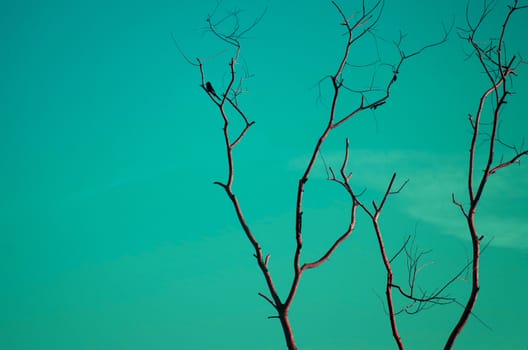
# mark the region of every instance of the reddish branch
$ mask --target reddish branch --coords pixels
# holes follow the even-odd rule
[[[406,185],[407,181],[396,191],[392,191],[393,186],[396,178],[396,173],[394,173],[391,179],[379,206],[373,200],[372,205],[374,210],[373,211],[367,208],[367,206],[360,203],[361,208],[365,211],[371,219],[376,235],[378,242],[379,248],[385,269],[386,273],[386,287],[385,292],[388,309],[388,314],[391,326],[393,337],[399,349],[403,350],[404,346],[397,327],[396,316],[392,293],[393,283],[393,273],[390,260],[388,257],[384,243],[379,222],[379,218],[387,200],[390,195],[398,193]]]
[[[387,255],[383,240],[379,223],[379,217],[385,205],[387,199],[389,195],[398,193],[406,185],[407,181],[397,190],[392,191],[393,185],[397,175],[394,173],[387,188],[379,206],[373,200],[374,211],[369,210],[359,199],[352,189],[349,181],[352,175],[345,172],[348,164],[349,154],[349,141],[347,138],[344,160],[340,172],[341,178],[337,178],[332,168],[329,170],[333,176],[329,179],[342,185],[352,198],[354,208],[361,207],[370,217],[375,230],[379,245],[387,276],[386,291],[386,299],[389,310],[389,316],[392,332],[399,349],[404,349],[403,343],[398,331],[392,293],[392,282],[393,274],[390,261]]]
[[[403,346],[397,330],[391,292],[392,286],[392,273],[389,260],[386,254],[378,222],[379,216],[389,195],[399,192],[392,189],[396,175],[395,173],[379,206],[374,203],[374,212],[370,213],[355,195],[349,183],[350,175],[345,175],[345,169],[348,162],[348,139],[347,143],[347,152],[341,170],[341,180],[332,179],[342,184],[351,196],[350,220],[348,225],[321,257],[311,262],[301,264],[301,259],[303,244],[303,196],[306,184],[314,167],[322,146],[332,131],[363,111],[373,110],[386,103],[390,95],[391,89],[397,79],[402,64],[408,59],[419,54],[426,49],[443,43],[447,37],[448,31],[440,41],[424,47],[406,56],[401,49],[401,38],[396,44],[401,57],[393,67],[393,73],[384,86],[384,94],[368,103],[363,94],[359,106],[350,110],[342,116],[336,116],[337,106],[342,89],[349,90],[344,84],[344,72],[347,65],[352,45],[372,30],[379,20],[383,7],[383,0],[379,0],[370,8],[366,8],[364,0],[361,12],[355,22],[350,22],[338,5],[333,2],[343,20],[343,25],[346,29],[347,39],[344,52],[335,74],[330,77],[333,89],[333,98],[329,113],[327,125],[318,139],[306,168],[298,183],[295,213],[295,234],[296,246],[293,258],[294,274],[288,294],[284,302],[279,296],[268,267],[269,255],[264,257],[260,244],[248,225],[239,202],[233,191],[233,185],[235,173],[235,165],[233,157],[233,150],[243,139],[254,122],[250,122],[238,104],[239,90],[234,87],[237,79],[236,66],[240,52],[240,38],[259,21],[257,20],[249,28],[240,28],[237,13],[232,13],[216,22],[210,16],[207,21],[209,30],[220,39],[235,48],[236,52],[230,62],[230,79],[226,87],[218,94],[212,89],[212,85],[206,81],[203,62],[199,59],[195,65],[199,67],[203,89],[218,108],[224,122],[223,133],[227,159],[228,173],[226,182],[214,182],[224,189],[233,205],[238,219],[246,236],[252,245],[257,263],[265,279],[270,296],[259,293],[276,311],[277,315],[269,316],[280,320],[288,349],[293,350],[297,349],[288,313],[298,289],[303,272],[317,267],[326,262],[337,249],[353,232],[356,221],[356,212],[358,205],[371,214],[387,273],[387,300],[389,304],[393,334],[400,348]],[[229,129],[230,117],[233,112],[243,120],[246,126],[238,133],[234,133]],[[230,19],[234,19],[233,30],[225,32],[217,28]]]
[[[228,169],[226,182],[214,182],[224,189],[233,205],[239,222],[254,251],[254,256],[266,282],[269,294],[259,293],[278,313],[269,318],[279,318],[288,349],[297,350],[292,328],[289,319],[289,310],[295,297],[304,271],[320,266],[327,261],[338,248],[353,232],[356,222],[356,214],[358,206],[369,216],[373,225],[386,274],[386,285],[385,294],[392,334],[399,349],[405,348],[397,327],[396,316],[399,312],[416,313],[429,304],[444,304],[455,300],[440,294],[471,265],[472,283],[471,293],[458,322],[453,329],[444,348],[450,350],[473,311],[479,291],[479,261],[481,253],[480,241],[474,221],[477,207],[490,176],[499,170],[519,162],[522,156],[528,155],[528,150],[520,151],[513,147],[515,154],[506,161],[494,162],[496,143],[504,144],[498,137],[500,112],[510,94],[510,78],[514,76],[519,60],[515,57],[506,57],[503,49],[506,30],[513,13],[528,6],[518,6],[517,0],[510,6],[502,26],[499,38],[483,47],[476,39],[477,33],[491,9],[486,5],[476,25],[472,26],[469,17],[469,9],[465,10],[468,28],[464,33],[490,82],[489,88],[485,90],[480,99],[475,116],[470,116],[472,131],[467,183],[469,200],[467,209],[452,196],[453,203],[459,207],[466,220],[471,238],[473,253],[471,261],[457,274],[440,289],[432,293],[422,292],[416,296],[416,277],[421,267],[418,262],[423,255],[407,249],[408,239],[397,253],[390,259],[384,244],[379,219],[389,196],[397,193],[405,186],[406,182],[397,190],[393,190],[396,174],[393,175],[379,204],[373,201],[371,210],[361,202],[350,183],[351,174],[346,173],[349,157],[349,142],[347,138],[345,155],[338,177],[330,167],[331,180],[341,184],[351,197],[350,220],[348,225],[325,252],[316,260],[302,264],[301,260],[303,244],[303,197],[305,188],[323,145],[333,130],[342,125],[363,111],[374,110],[387,102],[402,66],[405,61],[431,47],[439,45],[445,41],[450,30],[444,30],[444,37],[438,42],[427,45],[410,54],[405,54],[401,48],[402,35],[396,45],[401,58],[392,67],[392,75],[381,89],[354,90],[344,84],[344,71],[348,64],[351,48],[354,43],[373,30],[379,19],[383,8],[383,0],[379,0],[369,9],[362,1],[362,9],[356,21],[352,23],[336,3],[332,2],[343,19],[342,25],[346,28],[347,40],[344,52],[334,75],[330,76],[333,90],[333,96],[326,126],[316,143],[304,172],[298,183],[295,213],[295,236],[296,246],[293,258],[294,274],[288,294],[284,301],[280,298],[268,267],[269,255],[264,256],[261,246],[246,220],[239,202],[233,191],[235,175],[234,148],[239,145],[253,124],[239,106],[238,97],[244,91],[240,88],[245,77],[239,78],[235,69],[240,53],[240,39],[260,21],[262,16],[256,19],[249,27],[242,28],[236,11],[214,22],[211,15],[207,20],[209,30],[218,38],[237,49],[230,62],[230,78],[226,87],[217,94],[210,83],[206,82],[203,62],[199,59],[193,65],[199,67],[203,89],[217,107],[224,123],[223,132]],[[493,112],[491,118],[491,130],[487,136],[486,160],[482,176],[475,180],[475,160],[478,141],[482,138],[484,106],[491,98],[493,102]],[[391,262],[402,252],[406,253],[408,264],[408,290],[394,283]],[[361,100],[357,107],[349,109],[343,116],[335,115],[342,89],[361,94]],[[412,302],[398,311],[395,307],[392,294],[393,288]],[[244,121],[244,128],[237,133],[229,129],[232,113]],[[382,95],[368,102],[364,94],[380,90]],[[235,20],[230,31],[223,31],[217,28],[231,20]]]
[[[405,313],[410,314],[415,314],[436,305],[444,305],[457,301],[453,298],[443,295],[444,291],[467,270],[468,264],[453,277],[441,287],[432,292],[428,292],[419,288],[417,284],[419,272],[432,263],[421,263],[421,259],[431,251],[419,251],[414,246],[414,238],[411,242],[410,234],[400,249],[390,261],[391,264],[402,251],[405,252],[407,267],[407,280],[408,288],[407,290],[393,282],[392,286],[405,298],[410,301],[395,314]],[[417,296],[417,287],[420,291]]]
[[[331,77],[334,89],[334,95],[329,122],[327,128],[319,140],[303,178],[299,181],[297,213],[298,237],[301,236],[302,210],[302,195],[308,175],[320,149],[320,146],[332,128],[338,127],[364,110],[375,109],[384,104],[390,96],[391,88],[396,81],[401,67],[405,61],[421,53],[427,49],[441,44],[446,41],[450,30],[444,30],[444,36],[440,41],[427,45],[409,54],[405,54],[401,48],[402,36],[396,44],[400,55],[400,59],[397,64],[393,66],[393,75],[386,85],[384,95],[367,104],[363,94],[360,105],[344,116],[339,118],[335,118],[335,110],[339,92],[343,85],[342,73],[348,57],[350,47],[355,39],[352,35],[352,31],[355,27],[350,25],[342,12],[338,7],[349,33],[347,49],[345,51],[345,56],[341,63],[336,75]],[[396,315],[391,288],[396,287],[393,283],[393,273],[391,265],[391,261],[388,257],[379,223],[379,218],[389,196],[397,193],[406,185],[407,181],[397,190],[392,190],[396,176],[395,172],[392,177],[380,204],[372,203],[374,211],[369,210],[358,198],[348,182],[352,174],[346,175],[345,171],[348,161],[348,149],[349,143],[347,139],[345,160],[341,169],[341,179],[338,180],[331,168],[332,180],[340,183],[352,197],[354,211],[357,206],[361,207],[371,219],[376,235],[386,274],[386,288],[385,292],[389,318],[393,337],[399,349],[405,349],[397,327]],[[302,239],[298,239],[298,255],[302,247]],[[440,297],[431,297],[431,301],[438,301]],[[420,301],[412,295],[408,296]]]
[[[518,62],[516,56],[507,57],[504,48],[504,40],[507,28],[514,12],[528,8],[528,6],[517,6],[519,1],[515,0],[512,6],[508,6],[508,12],[502,24],[499,39],[495,41],[491,40],[487,46],[482,46],[476,37],[484,21],[490,12],[490,8],[486,4],[483,11],[476,24],[472,25],[469,19],[469,9],[466,8],[467,29],[462,32],[472,47],[473,51],[489,80],[490,85],[481,96],[475,116],[469,116],[472,129],[472,137],[470,148],[467,185],[469,201],[469,205],[467,209],[452,196],[453,203],[459,207],[466,220],[471,240],[472,249],[471,274],[471,292],[460,317],[449,336],[444,349],[451,349],[472,314],[476,303],[480,288],[479,272],[481,249],[481,242],[475,222],[477,207],[490,176],[499,170],[520,161],[521,157],[528,154],[528,150],[518,152],[510,160],[494,165],[495,158],[496,144],[501,142],[498,138],[498,133],[501,111],[511,93],[509,89],[511,84],[509,79],[515,75],[515,66]],[[475,159],[477,151],[477,144],[482,137],[481,129],[485,125],[484,119],[485,105],[491,99],[493,107],[491,118],[491,131],[484,141],[487,149],[485,156],[486,160],[482,174],[479,178],[475,179]]]
[[[396,315],[402,312],[411,314],[416,313],[426,308],[430,305],[447,304],[455,301],[454,299],[442,295],[446,288],[454,282],[467,268],[467,266],[442,287],[432,293],[422,292],[420,296],[415,295],[415,289],[417,274],[425,266],[419,264],[422,256],[428,252],[417,253],[406,247],[410,239],[410,235],[403,245],[393,257],[389,259],[387,251],[384,242],[379,219],[390,195],[397,194],[404,188],[408,181],[405,181],[398,189],[394,190],[394,185],[396,178],[396,173],[392,176],[384,194],[379,204],[373,201],[371,210],[359,199],[360,194],[355,194],[349,181],[352,175],[346,173],[346,168],[348,164],[349,154],[349,142],[347,138],[344,161],[341,168],[340,177],[337,176],[331,167],[329,180],[340,183],[350,195],[353,201],[353,205],[362,209],[370,218],[377,238],[379,249],[386,273],[385,295],[388,308],[388,314],[393,337],[399,349],[405,349],[397,325]],[[410,292],[408,292],[398,285],[393,282],[394,276],[391,264],[404,251],[408,259],[408,280]],[[403,296],[412,302],[397,311],[393,299],[393,289],[395,289]]]

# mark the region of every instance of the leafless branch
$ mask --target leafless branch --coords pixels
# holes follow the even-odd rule
[[[247,238],[250,242],[254,250],[254,256],[267,285],[271,298],[262,293],[258,293],[275,308],[279,315],[271,317],[280,319],[283,325],[287,325],[290,330],[289,321],[284,319],[282,303],[268,267],[269,255],[264,257],[261,247],[255,235],[249,226],[239,202],[233,191],[233,184],[235,176],[235,165],[233,157],[233,150],[246,135],[249,129],[254,123],[247,116],[236,100],[239,87],[235,87],[237,76],[236,65],[239,59],[241,50],[240,43],[241,35],[245,33],[260,21],[261,17],[256,20],[251,26],[241,29],[236,11],[214,22],[211,15],[208,19],[209,28],[215,36],[228,44],[237,47],[229,62],[230,72],[229,82],[221,94],[217,94],[211,83],[207,81],[202,60],[198,58],[196,64],[199,68],[203,90],[217,107],[224,122],[223,132],[228,171],[226,182],[214,182],[224,189],[234,208],[238,220]],[[231,116],[227,106],[231,107],[238,116],[243,119],[245,125],[241,132],[231,133],[229,128]],[[231,19],[234,23],[231,32],[219,31],[218,26]]]
[[[263,293],[259,292],[258,295],[265,299],[268,302],[276,309],[277,308],[277,304],[276,306],[275,302],[265,295]]]
[[[352,174],[346,174],[346,169],[348,164],[349,154],[349,142],[348,138],[346,139],[345,156],[342,164],[340,173],[342,178],[341,180],[337,180],[332,170],[331,170],[334,177],[334,180],[344,186],[348,193],[350,194],[352,202],[350,213],[350,220],[349,225],[344,233],[336,239],[336,240],[328,250],[322,257],[315,261],[310,263],[306,263],[301,267],[301,271],[302,271],[320,266],[322,263],[326,262],[335,251],[352,233],[354,229],[356,222],[356,213],[358,204],[356,200],[349,182]]]
[[[394,173],[379,204],[373,201],[374,210],[369,209],[359,200],[359,196],[353,191],[350,181],[352,174],[347,172],[349,157],[349,142],[347,138],[344,159],[338,175],[330,166],[328,168],[333,180],[345,188],[351,199],[349,224],[317,260],[301,264],[303,241],[303,199],[304,191],[322,147],[332,131],[363,111],[375,109],[386,103],[404,62],[428,49],[439,45],[446,41],[450,30],[444,29],[444,36],[437,42],[426,45],[408,55],[404,53],[402,47],[403,34],[395,45],[401,57],[396,64],[391,65],[392,75],[379,90],[373,87],[374,76],[367,91],[358,90],[362,97],[359,106],[338,117],[336,113],[341,91],[354,91],[344,85],[344,75],[346,67],[350,67],[349,60],[351,48],[357,41],[370,35],[379,21],[384,5],[383,0],[379,0],[370,7],[363,0],[360,13],[353,17],[347,17],[339,6],[333,2],[342,19],[346,37],[343,54],[333,75],[327,77],[331,81],[333,92],[332,101],[328,114],[328,122],[316,142],[310,158],[298,183],[295,211],[295,251],[293,255],[293,269],[294,275],[286,299],[281,299],[268,268],[269,256],[264,257],[261,246],[245,217],[240,203],[233,190],[233,185],[235,178],[235,165],[233,151],[247,135],[254,122],[249,119],[244,109],[239,103],[238,97],[245,91],[242,84],[247,75],[241,77],[236,68],[240,59],[241,41],[261,20],[261,16],[248,26],[244,26],[240,18],[240,10],[232,11],[223,16],[218,16],[218,6],[207,19],[207,30],[234,50],[229,63],[229,81],[216,91],[213,85],[207,78],[203,59],[197,59],[195,64],[184,55],[187,61],[199,68],[202,89],[216,106],[223,121],[223,138],[226,151],[227,175],[225,182],[214,182],[223,188],[232,204],[239,222],[254,251],[254,256],[268,288],[268,295],[262,293],[258,294],[277,310],[277,315],[269,317],[280,319],[288,350],[297,349],[289,317],[289,311],[299,286],[304,271],[317,267],[329,260],[332,255],[353,232],[356,221],[356,212],[358,207],[362,208],[371,218],[378,239],[379,247],[387,273],[386,297],[393,334],[399,348],[404,348],[396,326],[395,311],[392,298],[392,269],[384,245],[379,222],[379,218],[389,196],[401,192],[408,180],[394,190],[396,173]],[[241,131],[234,132],[229,128],[232,118],[239,118],[243,120],[244,126]],[[366,93],[381,91],[382,96],[367,102]],[[415,267],[416,274],[421,267]]]
[[[406,239],[402,246],[394,255],[394,256],[388,261],[392,263],[392,261],[396,259],[399,255],[406,247],[406,246],[409,242],[411,238],[411,235],[408,235]]]
[[[446,41],[452,28],[452,24],[450,28],[444,28],[444,33],[441,39],[436,42],[426,45],[409,54],[405,54],[402,48],[402,41],[404,36],[400,34],[400,39],[395,44],[400,56],[399,60],[393,67],[393,76],[386,82],[385,86],[382,90],[384,91],[384,95],[369,103],[365,103],[366,101],[364,97],[359,106],[344,116],[336,119],[332,126],[333,127],[338,127],[359,113],[365,110],[374,110],[386,103],[390,96],[392,87],[397,80],[401,68],[406,61],[411,58],[422,53],[427,49],[441,45]],[[339,78],[334,84],[340,86],[342,83],[341,78],[342,70],[335,76]],[[355,37],[348,40],[353,42],[359,38]]]
[[[294,273],[294,277],[285,304],[288,309],[297,291],[302,274],[305,270],[317,266],[326,261],[335,250],[351,233],[354,226],[355,219],[352,219],[348,229],[337,239],[327,252],[318,260],[307,264],[301,265],[301,255],[303,243],[302,236],[302,221],[303,195],[305,186],[311,174],[312,170],[323,144],[334,127],[335,113],[340,90],[342,86],[341,82],[343,71],[347,63],[352,44],[358,40],[371,30],[378,20],[384,3],[380,0],[370,8],[363,6],[361,14],[355,22],[350,22],[340,7],[334,1],[333,3],[343,20],[342,25],[346,28],[347,40],[343,56],[334,75],[330,77],[334,90],[334,94],[329,114],[329,120],[327,126],[319,138],[312,153],[311,157],[301,178],[298,183],[296,206],[296,248],[293,261]],[[353,203],[350,217],[354,218],[355,208],[355,204]]]
[[[498,142],[498,135],[501,111],[511,93],[509,89],[511,78],[515,76],[515,70],[518,60],[516,56],[506,56],[505,43],[505,34],[512,16],[517,11],[528,7],[518,5],[518,0],[514,0],[512,5],[508,6],[508,11],[502,23],[498,40],[491,39],[486,43],[481,43],[477,38],[479,31],[492,9],[489,3],[484,2],[484,7],[476,24],[472,24],[469,18],[469,3],[466,12],[466,21],[467,29],[462,31],[465,35],[488,79],[490,85],[482,94],[474,117],[470,115],[470,120],[472,128],[472,136],[468,169],[467,187],[469,199],[469,207],[465,211],[462,205],[453,198],[453,203],[461,209],[466,219],[472,247],[471,274],[471,292],[460,317],[449,336],[444,349],[452,349],[455,342],[473,312],[480,289],[480,280],[479,273],[481,249],[481,240],[475,222],[475,216],[477,208],[490,176],[499,170],[520,161],[521,157],[528,154],[528,150],[519,151],[508,161],[502,161],[494,166],[495,156],[495,147]],[[487,133],[484,171],[479,179],[475,179],[476,155],[479,138],[482,134],[480,129],[485,126],[483,120],[484,104],[491,99],[493,108],[491,118],[491,132]]]

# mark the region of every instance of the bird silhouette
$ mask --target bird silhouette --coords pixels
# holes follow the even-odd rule
[[[215,90],[210,82],[206,82],[205,87],[206,91],[210,94],[217,98],[218,99],[220,99],[218,95],[216,94]]]

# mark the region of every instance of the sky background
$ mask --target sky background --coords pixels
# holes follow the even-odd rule
[[[226,171],[220,116],[200,86],[200,72],[184,60],[171,40],[171,32],[187,56],[205,58],[206,74],[219,91],[228,80],[229,52],[204,30],[205,19],[215,6],[215,1],[160,0],[114,1],[0,1],[0,261],[0,349],[284,349],[279,322],[265,318],[274,312],[257,293],[267,290],[225,193],[212,182],[225,179]],[[404,192],[389,199],[381,221],[389,254],[397,251],[408,234],[416,233],[415,245],[430,252],[423,262],[433,262],[422,273],[419,285],[430,291],[447,280],[466,263],[471,251],[462,216],[449,200],[452,192],[466,204],[465,177],[470,131],[467,115],[473,112],[486,83],[475,60],[465,60],[469,47],[453,33],[447,43],[412,59],[404,66],[388,103],[374,112],[362,114],[334,132],[322,150],[327,163],[339,167],[346,137],[350,137],[350,168],[356,189],[366,188],[365,201],[378,198],[394,172],[398,173],[398,183],[411,179]],[[296,185],[316,140],[325,125],[331,94],[328,81],[319,84],[320,79],[335,72],[345,41],[339,15],[329,1],[289,1],[267,0],[251,2],[224,1],[221,9],[243,8],[242,23],[249,23],[267,7],[266,15],[244,42],[239,68],[252,74],[240,103],[255,124],[236,151],[237,176],[234,189],[266,254],[271,253],[270,269],[283,296],[292,276],[291,257],[294,247],[294,213]],[[383,304],[384,274],[373,232],[365,216],[360,216],[356,231],[325,266],[306,272],[291,310],[291,319],[300,349],[388,349],[394,346]],[[475,311],[481,321],[471,318],[457,344],[458,349],[527,349],[528,294],[528,166],[521,163],[492,176],[476,221],[489,246],[482,256],[481,291]],[[464,3],[459,1],[387,1],[377,34],[390,40],[397,39],[399,29],[408,34],[403,45],[407,53],[442,36],[442,23],[464,24]],[[305,191],[305,262],[320,256],[345,226],[350,202],[341,187],[327,181],[323,165],[319,160]],[[409,349],[441,348],[462,309],[454,304],[399,318],[402,339]],[[501,139],[519,146],[527,134],[528,66],[520,67],[502,122]],[[517,14],[510,26],[507,49],[528,56],[527,11]],[[352,52],[351,63],[364,64],[375,58],[374,42],[367,40]],[[363,88],[369,85],[371,72],[355,70],[345,78],[350,87]],[[500,0],[485,32],[495,35],[507,2]],[[448,292],[465,303],[470,284],[459,280]],[[352,94],[343,98],[339,113],[356,106],[357,100]],[[395,262],[396,281],[405,282],[405,261]],[[350,15],[359,8],[359,1],[341,1],[344,11]],[[393,61],[396,52],[381,42],[382,60]],[[480,2],[475,0],[474,13],[478,13]],[[498,156],[511,154],[501,147]],[[391,72],[380,70],[378,79]]]

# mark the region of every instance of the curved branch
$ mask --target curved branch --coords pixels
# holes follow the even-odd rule
[[[480,27],[491,9],[486,5],[476,26],[472,26],[469,20],[468,10],[466,10],[468,40],[474,51],[490,82],[490,86],[481,96],[475,119],[470,117],[473,132],[470,149],[467,184],[469,197],[469,208],[466,212],[460,203],[456,202],[453,194],[453,201],[462,211],[465,217],[472,245],[471,276],[471,289],[469,297],[457,322],[451,331],[445,345],[444,349],[451,349],[473,312],[480,289],[480,277],[479,270],[480,266],[481,242],[475,222],[476,210],[488,182],[489,177],[497,171],[519,161],[522,156],[528,154],[528,150],[519,152],[508,161],[493,166],[494,160],[495,146],[498,141],[498,131],[500,123],[500,111],[506,103],[506,99],[510,94],[508,87],[508,77],[515,74],[513,68],[516,57],[507,58],[503,52],[504,40],[505,33],[512,15],[517,10],[528,8],[528,6],[518,6],[518,0],[514,1],[502,23],[502,27],[498,41],[494,46],[491,40],[490,45],[482,48],[475,38]],[[491,127],[491,132],[487,144],[487,150],[485,155],[486,161],[483,173],[475,188],[474,176],[477,138],[479,138],[479,128],[483,125],[482,118],[485,102],[489,96],[494,96]],[[499,75],[490,73],[492,68],[497,71]]]

